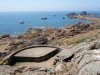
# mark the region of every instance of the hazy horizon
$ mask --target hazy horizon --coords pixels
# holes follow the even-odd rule
[[[0,12],[33,12],[37,11],[35,12],[44,11],[99,11],[100,6],[99,2],[100,4],[100,1],[98,0],[92,1],[90,0],[86,1],[88,0],[81,1],[83,0],[74,0],[76,1],[70,0],[58,0],[60,1],[56,0],[40,0],[42,1],[38,0],[0,0]]]

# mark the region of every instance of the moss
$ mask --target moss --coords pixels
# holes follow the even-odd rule
[[[84,42],[90,42],[96,39],[95,38],[94,36],[89,36],[84,38],[83,38],[75,42],[77,44]]]
[[[85,39],[87,38],[83,38],[75,42],[77,44],[81,43],[87,40]]]
[[[100,29],[100,26],[97,26],[96,29]]]

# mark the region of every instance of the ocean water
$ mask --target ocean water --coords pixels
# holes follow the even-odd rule
[[[16,35],[21,34],[27,31],[28,28],[44,28],[46,26],[51,27],[60,28],[64,27],[69,24],[75,24],[81,21],[81,22],[88,23],[88,22],[84,20],[70,19],[65,15],[69,12],[0,12],[0,35],[5,34]],[[44,17],[45,17],[49,18],[46,20],[42,20],[40,19]],[[21,23],[24,19],[24,24],[20,24],[20,21]],[[65,19],[62,18],[65,17]]]

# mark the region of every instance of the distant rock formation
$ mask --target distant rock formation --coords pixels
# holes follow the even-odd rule
[[[24,20],[20,22],[20,24],[24,24],[25,23]]]
[[[47,17],[43,17],[43,18],[40,19],[42,20],[47,20],[48,18]]]
[[[61,18],[64,19],[65,19],[65,17]]]
[[[75,17],[73,16],[79,15],[77,13],[73,12],[67,14],[68,18],[73,19]]]
[[[70,19],[77,18],[75,17],[79,15],[84,16],[95,16],[92,14],[90,14],[85,11],[78,13],[72,12],[67,14],[67,15]]]
[[[89,14],[85,11],[84,11],[78,14],[82,15],[87,15]]]

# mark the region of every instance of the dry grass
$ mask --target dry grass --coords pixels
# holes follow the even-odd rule
[[[76,35],[72,37],[63,39],[62,43],[63,41],[63,44],[69,45],[73,44],[77,44],[88,41],[92,41],[96,39],[99,39],[100,37],[100,30],[99,29],[95,29],[97,30],[90,31],[86,33]]]

